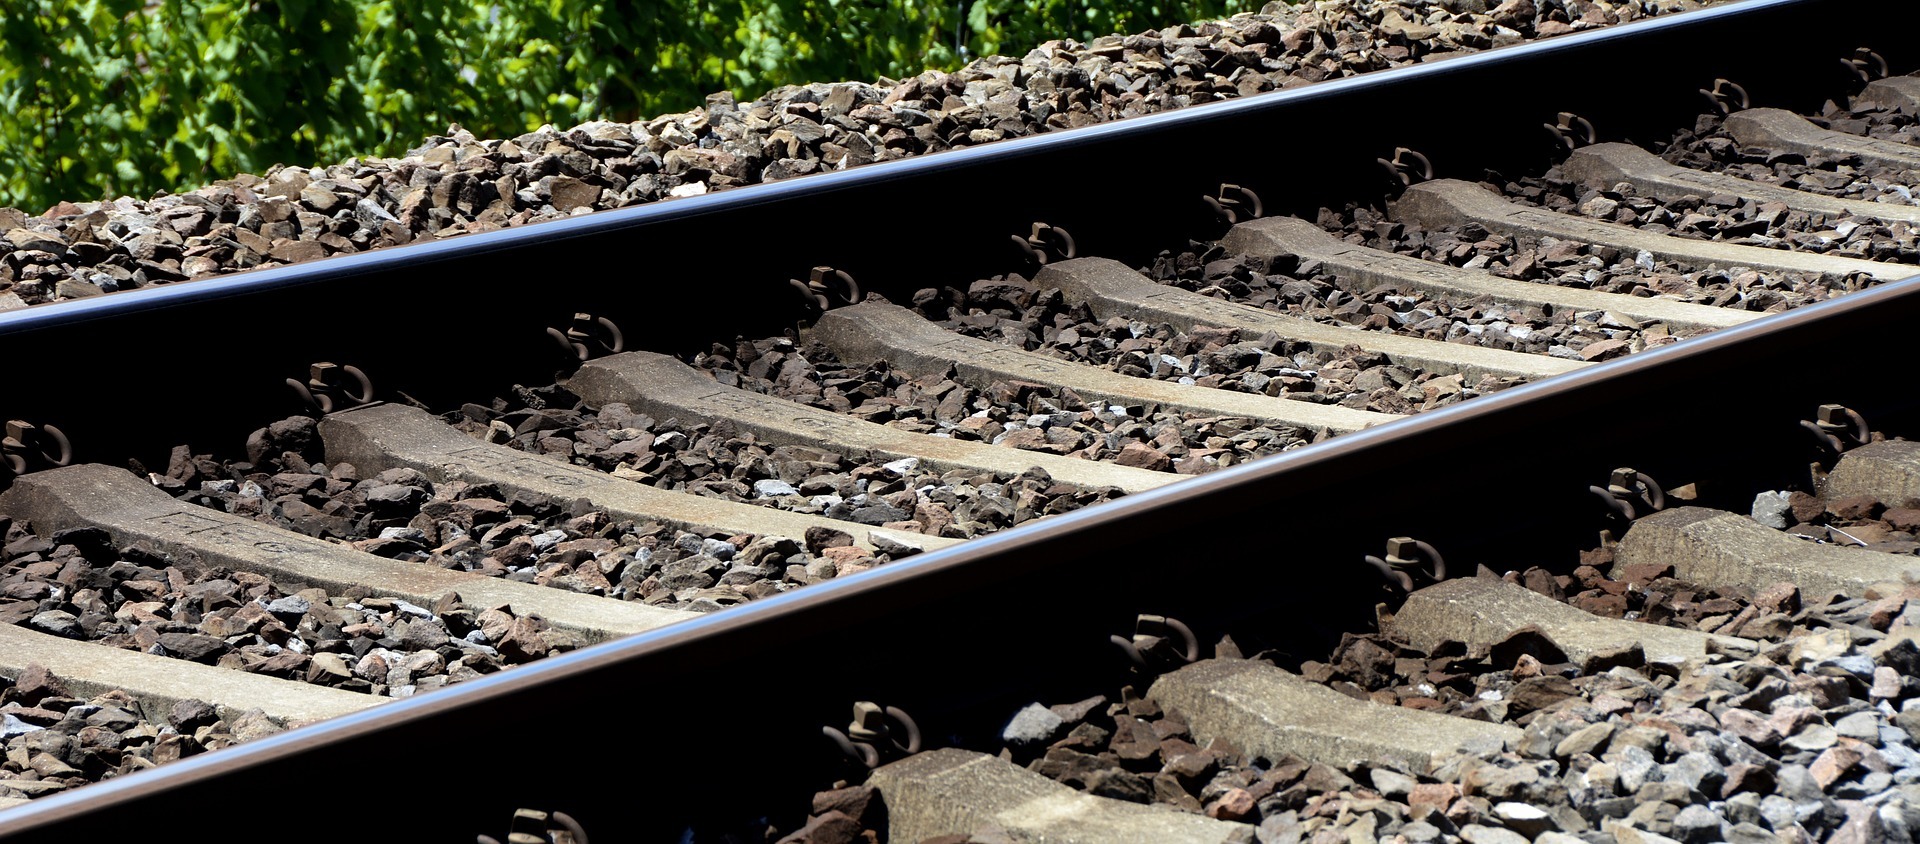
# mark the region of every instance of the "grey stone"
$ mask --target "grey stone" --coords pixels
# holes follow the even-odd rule
[[[924,550],[917,538],[919,534],[897,533],[889,533],[876,531],[870,535],[870,540],[876,551],[898,558],[916,554]]]
[[[1796,802],[1813,801],[1819,800],[1824,796],[1824,792],[1811,772],[1804,765],[1782,765],[1776,772],[1777,785],[1776,794]]]
[[[1650,779],[1657,767],[1657,763],[1649,752],[1643,748],[1635,745],[1617,746],[1607,753],[1605,759],[1613,764],[1618,774],[1620,786],[1624,791],[1635,792]]]
[[[1399,833],[1411,844],[1429,844],[1441,839],[1442,833],[1440,829],[1423,821],[1414,821],[1402,827]]]
[[[1736,824],[1747,823],[1756,824],[1765,819],[1760,808],[1763,799],[1761,795],[1751,792],[1743,792],[1719,804],[1720,813],[1730,822]]]
[[[1681,784],[1688,788],[1705,793],[1718,793],[1720,784],[1726,780],[1725,767],[1709,754],[1696,751],[1684,754],[1668,766],[1664,773],[1664,781]]]
[[[1724,820],[1706,806],[1698,805],[1691,805],[1683,808],[1673,819],[1673,836],[1682,841],[1692,844],[1717,840]]]
[[[376,510],[398,511],[415,506],[426,499],[427,493],[419,488],[396,484],[384,484],[371,487],[365,493],[365,499],[368,505]]]
[[[798,490],[787,482],[773,478],[755,481],[753,487],[756,497],[777,497],[800,494]]]
[[[1753,501],[1750,512],[1751,518],[1765,526],[1779,530],[1783,530],[1789,527],[1792,508],[1789,502],[1789,493],[1780,491],[1766,491],[1758,494]]]
[[[1374,768],[1369,775],[1375,790],[1390,799],[1401,800],[1407,796],[1416,784],[1416,779],[1386,768]]]
[[[1876,746],[1880,745],[1880,722],[1876,712],[1863,711],[1844,716],[1835,723],[1833,729],[1841,736],[1856,739]]]
[[[1050,741],[1063,722],[1062,718],[1045,706],[1037,702],[1030,704],[1016,713],[1003,730],[1001,739],[1010,745],[1022,747],[1040,744]]]
[[[60,610],[50,610],[36,614],[29,619],[28,626],[41,632],[68,638],[79,638],[84,636],[84,631],[73,614]]]
[[[1818,723],[1808,725],[1799,732],[1786,739],[1783,743],[1796,749],[1806,751],[1819,751],[1833,746],[1837,743],[1839,734],[1833,727]]]
[[[1564,738],[1554,749],[1554,756],[1564,759],[1583,754],[1594,754],[1612,735],[1615,726],[1610,722],[1601,722],[1587,725]]]
[[[0,739],[7,739],[33,732],[44,730],[45,728],[22,721],[10,713],[0,714]]]
[[[1529,844],[1528,838],[1514,831],[1497,827],[1470,824],[1460,828],[1460,837],[1471,844]]]
[[[1502,802],[1493,805],[1493,814],[1507,828],[1530,837],[1552,829],[1556,825],[1548,812],[1532,805],[1516,802]]]
[[[1761,801],[1759,811],[1770,829],[1783,830],[1799,822],[1795,801],[1777,794],[1768,796]]]
[[[1723,832],[1724,838],[1727,844],[1779,844],[1780,839],[1765,828],[1751,822],[1744,822],[1727,827]]]
[[[298,595],[290,595],[272,601],[266,604],[265,608],[268,612],[277,616],[284,616],[296,619],[306,614],[311,608],[311,602],[305,598]]]
[[[419,529],[407,527],[389,527],[381,530],[379,534],[379,539],[392,540],[397,539],[411,542],[424,546],[428,540],[425,532]]]
[[[1920,743],[1920,709],[1905,709],[1894,716],[1894,725],[1904,731],[1912,742]]]

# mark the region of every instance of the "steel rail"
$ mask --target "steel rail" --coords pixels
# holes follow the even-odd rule
[[[1366,615],[1381,593],[1360,558],[1394,534],[1433,540],[1456,561],[1519,557],[1591,534],[1595,506],[1585,488],[1625,461],[1671,484],[1697,482],[1705,503],[1742,502],[1777,480],[1753,473],[1755,454],[1800,455],[1807,443],[1797,424],[1822,403],[1842,403],[1891,428],[1914,420],[1920,398],[1891,389],[1881,367],[1920,312],[1920,280],[1906,280],[989,537],[870,572],[34,803],[0,817],[0,836],[12,840],[113,840],[138,823],[142,838],[202,838],[211,831],[271,830],[282,841],[335,840],[348,831],[323,823],[289,823],[290,798],[330,797],[356,825],[424,840],[464,841],[512,804],[567,810],[611,838],[667,839],[692,820],[777,811],[764,796],[819,783],[832,764],[816,727],[842,721],[851,699],[903,705],[939,735],[968,728],[969,713],[1084,685],[1067,667],[1111,660],[1105,638],[1143,611],[1193,617],[1212,635],[1252,618],[1314,634]],[[380,380],[428,400],[539,373],[545,314],[515,298],[545,260],[570,278],[542,286],[555,316],[585,307],[637,326],[662,308],[719,314],[667,325],[639,345],[667,349],[791,320],[783,279],[805,266],[831,262],[887,293],[966,279],[1005,260],[984,248],[1038,218],[1073,228],[1092,253],[1124,258],[1178,230],[1167,214],[1229,179],[1303,208],[1355,196],[1355,186],[1393,146],[1417,146],[1453,175],[1543,158],[1533,139],[1543,114],[1574,110],[1620,132],[1665,132],[1697,110],[1691,89],[1734,77],[1766,103],[1804,107],[1830,95],[1834,58],[1866,43],[1902,69],[1914,66],[1916,45],[1870,43],[1920,21],[1920,10],[1898,0],[1754,0],[1728,7],[1116,124],[573,220],[0,316],[0,351],[19,371],[4,402],[8,415],[61,425],[91,460],[144,455],[180,436],[181,418],[220,438],[252,426],[309,359],[353,355]],[[637,297],[613,274],[648,262],[655,279],[719,274],[738,283],[652,284]],[[449,324],[488,343],[427,348]],[[1597,67],[1617,68],[1600,86],[1563,83]],[[1330,144],[1301,126],[1330,126],[1358,142]],[[251,337],[264,312],[292,325]],[[1206,153],[1235,142],[1259,148],[1245,157]],[[1700,39],[1740,49],[1709,53]],[[1012,198],[978,188],[1007,183]],[[956,242],[931,249],[929,232]]]

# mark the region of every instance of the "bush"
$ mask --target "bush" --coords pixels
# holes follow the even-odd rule
[[[546,123],[568,125],[602,117],[627,120],[692,108],[710,91],[730,90],[743,99],[783,84],[909,76],[929,67],[951,69],[974,56],[1025,49],[1053,37],[1089,38],[1246,10],[1249,0],[975,0],[929,5],[905,0],[298,0],[8,0],[0,9],[0,139],[0,202],[37,210],[56,202],[190,188],[240,171],[259,172],[275,163],[319,164],[361,155],[398,155],[420,138],[458,122],[482,137],[511,137]]]

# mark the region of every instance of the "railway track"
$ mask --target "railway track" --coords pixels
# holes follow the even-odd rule
[[[1811,631],[1859,627],[1827,593],[1901,602],[1916,570],[1890,521],[1863,551],[1830,544],[1914,498],[1915,455],[1856,428],[1848,411],[1895,437],[1912,430],[1913,404],[1872,361],[1893,354],[1912,308],[1912,204],[1875,202],[1919,165],[1900,138],[1904,76],[1867,84],[1856,103],[1896,104],[1884,120],[1823,115],[1820,101],[1852,94],[1840,58],[1905,70],[1916,59],[1835,18],[1833,2],[1760,2],[1179,114],[679,203],[6,315],[0,348],[31,360],[9,414],[47,427],[14,432],[23,461],[71,441],[82,462],[19,475],[0,501],[7,524],[9,736],[22,735],[22,794],[50,794],[0,816],[0,834],[85,839],[152,807],[222,805],[221,828],[259,825],[285,813],[273,791],[296,773],[346,779],[396,748],[436,774],[400,804],[357,809],[365,823],[464,841],[508,805],[566,809],[597,834],[646,838],[800,826],[798,795],[843,775],[818,730],[864,700],[912,711],[940,750],[884,765],[846,795],[880,795],[886,813],[841,812],[900,841],[987,830],[1079,840],[1251,840],[1262,817],[1251,791],[1157,795],[1199,814],[1085,796],[983,750],[1024,704],[1114,693],[1117,710],[1056,713],[1057,726],[1176,721],[1121,768],[1139,774],[1220,739],[1213,769],[1266,772],[1297,759],[1328,794],[1344,788],[1324,771],[1445,781],[1458,746],[1526,752],[1532,726],[1432,713],[1312,666],[1342,634],[1375,628],[1410,655],[1510,654],[1515,628],[1545,630],[1526,670],[1572,676],[1746,660]],[[1662,576],[1744,609],[1784,581],[1826,613],[1706,632],[1601,618],[1552,598],[1605,514],[1588,489],[1612,475],[1620,521],[1593,583],[1643,591]],[[1322,168],[1207,159],[1167,178],[1116,184],[1089,177],[1155,155],[1337,118],[1354,125],[1355,149],[1313,150]],[[1665,49],[1638,102],[1543,82],[1576,67]],[[1417,592],[1411,544],[1368,566],[1361,557],[1401,535],[1516,575],[1451,579]],[[941,196],[942,242],[836,231],[891,232],[878,211]],[[1435,833],[1584,831],[1502,803]],[[1192,665],[1153,664],[1171,635],[1164,616],[1235,643]],[[1827,531],[1815,545],[1749,519],[1786,489],[1806,494],[1789,525]],[[1140,688],[1115,693],[1107,634],[1134,630]],[[958,190],[986,176],[1049,188],[1011,209]],[[1676,825],[1606,808],[1579,823],[1619,838]],[[1515,79],[1545,114],[1490,108],[1466,93]],[[1807,480],[1803,425],[1835,444],[1821,486]],[[608,297],[636,237],[649,244],[633,297]],[[1376,155],[1407,183],[1380,205],[1353,185],[1383,176]],[[274,421],[290,379],[314,400],[313,417]],[[743,253],[703,224],[714,213],[764,241]],[[784,280],[811,264],[820,305],[808,315]],[[1560,111],[1560,137],[1601,126],[1556,157],[1537,126]],[[1651,478],[1685,483],[1672,508],[1648,515]],[[1678,49],[1708,35],[1753,45],[1736,57]],[[884,748],[887,718],[874,706],[850,737]],[[1897,680],[1873,700],[1890,730],[1909,691]],[[1600,137],[1659,139],[1679,133],[1663,158]],[[67,792],[65,783],[165,762],[158,769]],[[477,350],[443,339],[442,326],[499,340]],[[1717,91],[1727,116],[1706,116],[1691,85]],[[1869,627],[1896,642],[1900,608]],[[550,335],[592,360],[555,361]],[[656,314],[710,311],[728,327]],[[1841,343],[1855,365],[1816,368]],[[1732,180],[1759,162],[1776,181]],[[1437,128],[1467,113],[1473,133]],[[1885,3],[1882,25],[1913,13]]]

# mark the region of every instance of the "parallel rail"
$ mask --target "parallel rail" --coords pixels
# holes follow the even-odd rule
[[[779,811],[764,797],[817,785],[832,769],[817,732],[856,698],[899,704],[929,722],[1000,716],[1028,700],[1087,691],[1062,667],[1107,659],[1105,637],[1143,611],[1203,620],[1216,629],[1292,616],[1306,642],[1366,619],[1379,592],[1359,558],[1391,535],[1420,535],[1461,561],[1571,543],[1591,530],[1589,486],[1623,463],[1700,488],[1699,503],[1738,508],[1782,479],[1755,473],[1753,455],[1802,445],[1797,423],[1822,403],[1845,403],[1891,431],[1912,427],[1920,396],[1889,389],[1875,366],[1830,366],[1837,349],[1864,361],[1891,356],[1920,312],[1920,280],[1906,280],[1409,419],[799,591],[28,805],[0,817],[0,835],[18,840],[110,840],[132,822],[205,806],[223,828],[286,830],[287,793],[358,781],[373,761],[403,756],[436,772],[409,780],[407,795],[355,802],[356,823],[460,842],[509,804],[579,810],[600,837],[667,839],[690,822]],[[1118,124],[531,227],[0,315],[0,355],[16,363],[4,410],[67,430],[88,461],[153,460],[189,426],[208,446],[234,443],[284,399],[282,380],[321,356],[364,367],[385,385],[437,405],[546,375],[544,328],[581,309],[654,330],[637,344],[664,352],[791,323],[786,279],[815,264],[842,267],[898,302],[917,288],[964,282],[998,270],[1006,236],[1040,219],[1075,230],[1086,252],[1135,263],[1150,257],[1222,181],[1251,186],[1293,212],[1360,198],[1395,145],[1421,149],[1453,176],[1545,164],[1537,133],[1556,111],[1578,111],[1617,136],[1662,138],[1699,110],[1696,88],[1736,78],[1764,105],[1810,110],[1842,82],[1835,58],[1870,45],[1899,70],[1920,66],[1920,46],[1884,36],[1920,24],[1920,8],[1894,0],[1754,0],[1708,11]],[[340,829],[295,828],[286,840],[334,840]],[[1524,458],[1480,469],[1493,453]]]

